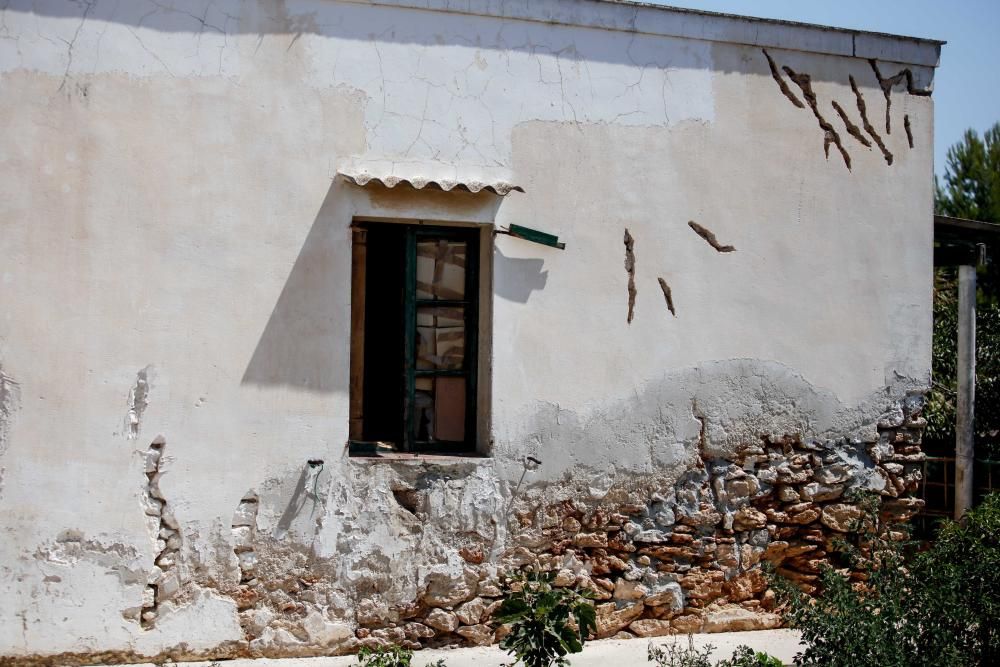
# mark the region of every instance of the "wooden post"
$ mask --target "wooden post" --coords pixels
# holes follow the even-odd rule
[[[366,272],[366,230],[355,227],[352,231],[352,269],[351,314],[350,366],[349,425],[349,439],[354,440],[363,440],[363,416],[364,368],[365,294]]]
[[[976,365],[976,266],[962,263],[959,267],[958,305],[957,398],[956,433],[955,496],[954,518],[959,521],[973,504],[974,416]]]

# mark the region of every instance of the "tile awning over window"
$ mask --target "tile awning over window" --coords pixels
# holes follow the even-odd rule
[[[475,193],[486,190],[500,196],[505,196],[514,191],[525,192],[522,187],[501,179],[455,178],[448,178],[402,173],[397,169],[378,170],[365,167],[345,167],[336,172],[348,182],[362,187],[375,182],[389,188],[393,188],[402,183],[418,190],[428,188],[446,191],[459,190]]]

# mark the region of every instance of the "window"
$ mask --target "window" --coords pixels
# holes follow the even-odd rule
[[[370,454],[394,452],[431,453],[467,453],[476,451],[479,348],[479,290],[480,232],[479,228],[367,222],[354,225],[352,285],[351,454]]]

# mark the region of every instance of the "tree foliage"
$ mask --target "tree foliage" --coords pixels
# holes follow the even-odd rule
[[[590,597],[573,589],[553,586],[554,573],[529,571],[515,576],[510,587],[510,591],[501,604],[496,619],[501,624],[511,624],[511,632],[500,642],[500,647],[511,653],[526,667],[544,667],[567,665],[566,654],[581,652],[585,638],[596,628],[596,613]]]
[[[865,511],[839,549],[845,565],[862,573],[860,577],[849,578],[847,571],[825,566],[821,576],[821,594],[813,600],[789,581],[776,576],[773,583],[780,599],[790,606],[785,618],[801,631],[805,650],[796,657],[796,665],[815,667],[957,667],[998,664],[1000,657],[1000,580],[995,576],[1000,566],[1000,494],[990,494],[980,506],[970,511],[961,524],[945,520],[932,547],[919,553],[898,529],[880,523],[877,497],[867,496],[860,501]]]
[[[960,142],[949,148],[943,185],[937,183],[935,195],[935,212],[945,215],[1000,224],[1000,122],[979,137],[974,130],[967,131]],[[979,271],[977,297],[977,372],[976,407],[977,457],[1000,457],[1000,362],[1000,248],[990,248],[990,262]],[[936,270],[934,285],[933,384],[925,414],[928,420],[927,444],[947,448],[954,444],[957,379],[957,273],[954,268],[943,267]]]

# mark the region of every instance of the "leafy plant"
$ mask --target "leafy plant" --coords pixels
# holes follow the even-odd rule
[[[709,643],[700,649],[695,648],[692,635],[688,634],[688,646],[684,648],[678,646],[676,639],[671,645],[656,646],[650,642],[648,649],[648,660],[656,663],[657,667],[713,667],[710,657],[715,647]],[[756,652],[748,646],[741,645],[736,648],[732,658],[715,663],[715,667],[782,667],[783,663],[774,657],[762,652]]]
[[[1000,494],[994,493],[985,497],[981,504],[967,513],[962,522],[944,522],[931,549],[917,557],[913,567],[913,575],[922,585],[919,592],[919,633],[916,639],[917,651],[927,655],[942,653],[956,656],[955,664],[971,664],[992,665],[1000,664],[1000,516]]]
[[[569,588],[558,588],[553,585],[554,575],[550,573],[530,571],[515,575],[510,582],[508,595],[501,604],[495,618],[498,623],[511,624],[511,632],[500,642],[500,647],[512,654],[526,667],[545,667],[567,665],[566,654],[581,652],[586,637],[596,628],[596,614],[589,595]]]
[[[887,526],[880,521],[877,497],[868,495],[861,497],[862,515],[840,546],[840,555],[849,569],[839,570],[827,565],[820,575],[821,594],[813,600],[788,581],[776,576],[772,583],[781,600],[788,604],[787,620],[801,631],[806,649],[796,657],[796,665],[839,667],[883,667],[991,665],[1000,660],[1000,584],[995,577],[1000,565],[1000,496],[994,494],[967,515],[964,524],[945,522],[932,548],[920,554],[897,526]],[[848,576],[850,568],[860,574]]]
[[[410,667],[413,655],[413,651],[394,645],[386,647],[381,647],[373,648],[365,646],[360,649],[358,653],[359,666],[364,667]]]
[[[648,660],[656,663],[657,667],[713,667],[710,658],[714,646],[710,644],[705,645],[699,650],[694,647],[693,635],[688,634],[688,644],[686,648],[680,647],[675,639],[672,644],[657,646],[650,642],[647,653]]]
[[[732,658],[728,660],[724,660],[717,663],[716,667],[783,667],[782,661],[766,653],[755,651],[751,648],[745,645],[741,645],[736,648]]]

